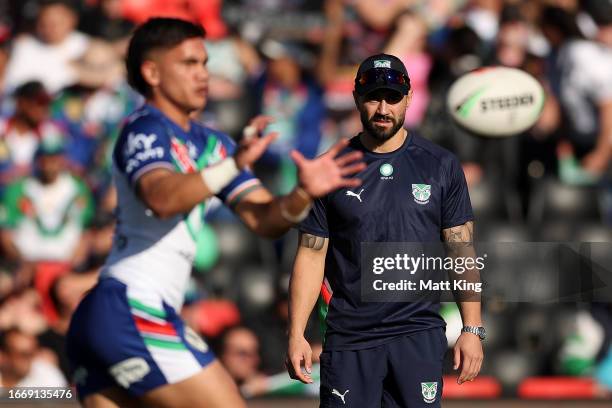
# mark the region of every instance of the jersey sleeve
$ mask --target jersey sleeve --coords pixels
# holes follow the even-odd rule
[[[114,152],[114,157],[115,163],[120,172],[126,175],[131,185],[134,186],[139,178],[148,171],[158,168],[166,168],[171,170],[175,170],[171,155],[171,149],[170,136],[165,127],[160,121],[150,116],[144,116],[136,119],[132,122],[125,125],[117,141]]]
[[[610,72],[612,72],[612,52],[605,50],[594,45],[590,45],[588,48],[583,46],[588,52],[583,53],[576,59],[581,67],[581,73],[579,76],[582,80],[588,94],[597,103],[606,102],[612,100],[612,81],[610,81]],[[599,61],[596,64],[591,62],[595,60]]]
[[[217,194],[217,197],[230,206],[235,206],[244,197],[250,192],[261,187],[261,183],[250,170],[243,169],[232,181]],[[218,149],[223,153],[220,153],[221,158],[232,156],[236,150],[236,144],[229,136],[222,134],[216,135],[219,145]]]
[[[464,224],[469,221],[473,220],[473,214],[467,185],[463,171],[458,159],[454,156],[450,156],[444,167],[446,171],[446,181],[442,199],[442,229],[448,228]]]
[[[299,229],[301,232],[327,238],[329,236],[329,232],[327,220],[327,213],[324,198],[320,198],[315,200],[314,200],[312,209],[306,219],[299,225]]]

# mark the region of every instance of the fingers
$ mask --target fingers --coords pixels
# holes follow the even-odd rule
[[[301,363],[302,359],[301,356],[293,356],[290,361],[290,377],[294,379],[298,380],[306,384],[312,383],[312,379],[311,379],[310,375],[303,373],[301,367]]]
[[[290,154],[290,156],[295,163],[297,167],[301,167],[304,163],[306,160],[302,154],[298,151],[296,150],[292,150]]]
[[[459,368],[461,362],[460,357],[461,355],[459,347],[455,346],[453,350],[454,352],[454,360],[453,369],[456,370]]]
[[[270,123],[274,122],[274,118],[271,116],[263,115],[259,115],[255,117],[249,122],[249,126],[251,126],[255,128],[258,133],[263,131],[265,127],[269,125]]]
[[[363,158],[363,153],[359,151],[353,151],[355,152],[348,153],[341,156],[335,159],[335,163],[340,167],[353,162],[359,160]]]
[[[479,373],[480,371],[483,359],[482,355],[469,355],[465,355],[461,364],[462,366],[462,370],[460,375],[458,379],[458,383],[461,384],[464,382],[473,381]]]
[[[355,174],[363,170],[367,167],[365,163],[357,163],[344,167],[343,166],[340,170],[340,174],[343,176]]]
[[[349,178],[347,179],[342,179],[337,187],[338,188],[353,188],[361,186],[362,182],[362,180],[357,178]]]
[[[278,132],[272,132],[259,139],[259,143],[264,147],[264,150],[272,143],[278,138],[279,134]]]
[[[309,376],[312,372],[312,350],[310,349],[311,350],[306,350],[305,357],[304,366],[307,373]]]
[[[348,139],[342,139],[339,141],[330,148],[325,154],[326,155],[331,155],[332,157],[336,157],[340,152],[340,151],[348,145],[349,141]]]

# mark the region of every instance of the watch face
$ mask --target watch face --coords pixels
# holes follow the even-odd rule
[[[479,327],[478,330],[478,336],[482,339],[484,340],[486,336],[486,332],[484,327]]]

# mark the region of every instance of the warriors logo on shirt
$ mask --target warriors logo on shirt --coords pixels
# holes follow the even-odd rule
[[[421,384],[422,390],[422,394],[423,398],[426,403],[433,403],[435,400],[437,392],[437,382],[422,382]]]
[[[424,205],[428,203],[431,195],[431,185],[425,184],[412,184],[412,193],[414,197],[415,202],[419,204]]]

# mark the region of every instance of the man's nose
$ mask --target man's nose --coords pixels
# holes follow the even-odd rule
[[[378,106],[377,113],[381,115],[387,115],[389,112],[389,106],[387,102],[383,99],[382,99],[379,104]]]

